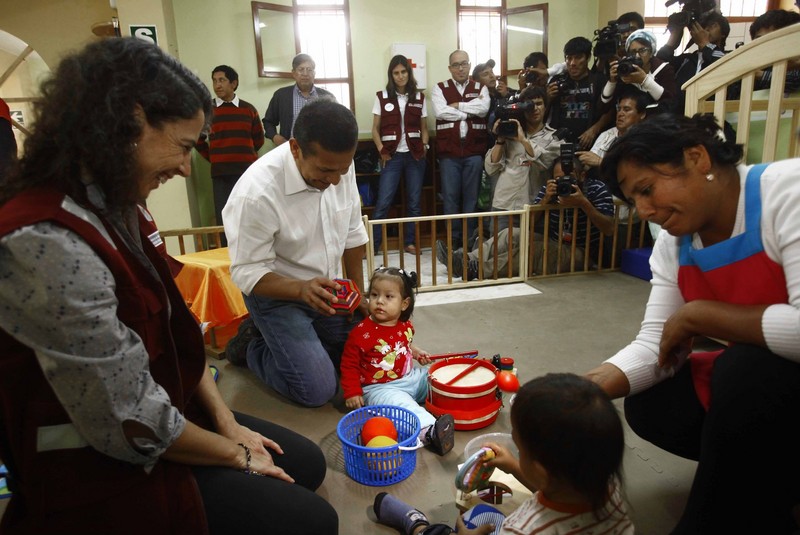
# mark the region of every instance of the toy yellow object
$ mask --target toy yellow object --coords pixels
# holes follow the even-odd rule
[[[394,451],[386,452],[366,453],[367,461],[367,465],[370,470],[380,471],[384,476],[389,477],[395,474],[395,470],[397,467],[397,458]],[[397,441],[387,436],[379,435],[371,439],[365,446],[369,448],[386,448],[398,445]]]

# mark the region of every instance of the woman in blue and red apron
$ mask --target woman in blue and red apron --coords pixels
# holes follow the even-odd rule
[[[681,117],[664,114],[636,125],[612,147],[603,160],[602,170],[617,195],[635,204],[641,217],[662,226],[651,257],[652,289],[638,338],[588,374],[613,397],[625,397],[625,419],[636,434],[667,451],[698,462],[687,504],[674,533],[790,533],[798,528],[793,512],[800,502],[800,159],[750,166],[740,164],[743,148],[725,140],[712,116]],[[710,353],[690,352],[695,335],[728,341],[726,349]]]
[[[402,55],[395,55],[389,62],[387,89],[377,92],[373,108],[372,137],[381,158],[381,172],[376,203],[372,219],[385,219],[393,202],[402,177],[405,181],[406,203],[406,212],[397,217],[417,217],[421,215],[421,199],[426,166],[426,156],[429,145],[429,136],[425,120],[427,115],[424,93],[417,90],[417,83],[414,77],[412,61]],[[417,254],[414,223],[407,223],[404,227],[403,239],[406,253]],[[374,247],[376,252],[381,248],[383,224],[374,227]]]

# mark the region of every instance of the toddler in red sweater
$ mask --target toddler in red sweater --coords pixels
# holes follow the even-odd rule
[[[347,408],[352,410],[368,405],[388,405],[404,407],[419,417],[422,429],[420,435],[423,443],[442,456],[454,447],[454,423],[452,415],[444,414],[437,419],[421,405],[427,395],[427,370],[420,366],[414,366],[415,359],[421,366],[431,362],[429,353],[412,344],[414,329],[410,320],[414,306],[414,289],[417,283],[416,272],[408,273],[402,269],[381,267],[374,272],[369,283],[368,294],[368,306],[370,315],[358,324],[350,333],[343,352],[341,362],[341,383]]]

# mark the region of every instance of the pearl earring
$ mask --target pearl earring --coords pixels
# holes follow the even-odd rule
[[[713,181],[715,177],[714,176],[712,173],[708,173],[705,177],[708,182],[709,182]]]

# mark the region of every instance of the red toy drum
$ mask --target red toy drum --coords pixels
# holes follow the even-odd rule
[[[453,416],[456,430],[471,430],[483,428],[493,423],[503,403],[497,394],[496,368],[489,361],[473,358],[454,358],[435,363],[430,367],[428,378],[428,394],[425,405],[427,410],[436,417],[446,412]]]

